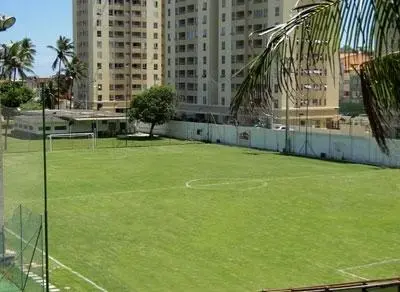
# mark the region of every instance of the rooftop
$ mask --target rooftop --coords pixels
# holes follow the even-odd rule
[[[50,117],[54,118],[58,118],[64,120],[73,121],[96,120],[119,120],[126,119],[125,114],[121,113],[110,112],[104,111],[80,110],[45,110],[46,119],[50,118]],[[31,111],[23,111],[20,115],[36,117],[42,116],[42,111],[38,110],[33,110]]]

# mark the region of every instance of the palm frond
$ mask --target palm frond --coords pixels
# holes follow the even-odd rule
[[[399,68],[388,70],[391,62],[397,65],[398,54],[392,54],[400,48],[400,5],[395,1],[367,0],[362,1],[352,0],[300,0],[298,6],[294,9],[295,15],[286,22],[265,30],[261,30],[253,33],[260,37],[267,37],[267,43],[263,51],[243,69],[247,74],[231,103],[232,114],[237,115],[239,111],[260,107],[270,108],[277,88],[280,94],[287,94],[292,102],[303,95],[302,82],[305,78],[298,73],[302,70],[308,71],[320,62],[324,62],[331,76],[338,76],[340,46],[346,46],[371,53],[372,59],[362,67],[360,74],[363,84],[363,99],[372,127],[373,133],[382,149],[387,150],[384,137],[386,137],[388,128],[387,113],[395,111],[400,98],[394,90],[400,85],[395,77]],[[387,78],[388,72],[392,72],[391,78]],[[386,79],[382,84],[382,77]]]

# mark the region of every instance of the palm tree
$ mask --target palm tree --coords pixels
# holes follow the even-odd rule
[[[79,80],[80,80],[87,77],[86,73],[87,71],[87,67],[86,63],[82,62],[77,56],[73,56],[72,60],[67,65],[64,71],[66,79],[68,80],[69,90],[70,88],[70,110],[72,107],[72,92],[73,86],[75,81],[79,82]]]
[[[63,36],[59,36],[59,38],[56,43],[56,47],[49,45],[50,46],[46,46],[54,51],[55,51],[57,56],[52,65],[52,70],[56,70],[58,66],[58,98],[60,98],[60,80],[62,65],[65,66],[67,65],[69,61],[68,58],[72,57],[74,54],[73,50],[74,46],[71,40],[70,39]],[[59,101],[58,103],[58,109],[60,108]]]
[[[21,103],[20,98],[17,93],[21,91],[15,91],[16,86],[15,82],[18,75],[22,81],[27,77],[27,73],[31,73],[34,74],[33,69],[34,57],[36,53],[35,46],[29,38],[24,38],[23,40],[7,45],[3,46],[3,61],[1,74],[1,78],[7,78],[13,82],[10,92],[8,94],[8,100],[3,101],[2,114],[6,119],[4,147],[7,149],[7,138],[10,119],[16,114],[16,109],[19,105]]]
[[[54,85],[52,80],[50,80],[44,87],[44,91],[42,96],[41,103],[43,103],[43,98],[44,100],[44,104],[45,108],[51,109],[54,108],[54,97],[56,94],[56,88],[54,88]]]
[[[33,69],[34,57],[36,53],[35,47],[29,38],[24,38],[23,40],[7,45],[3,46],[3,58],[2,77],[11,80],[15,81],[18,75],[23,81],[27,77],[27,73],[34,74]]]
[[[363,62],[358,73],[361,79],[364,105],[370,121],[372,131],[378,144],[384,152],[388,152],[386,141],[390,128],[389,124],[394,115],[400,108],[400,57],[399,47],[400,43],[400,18],[399,7],[397,1],[373,0],[299,0],[294,11],[294,15],[285,23],[254,32],[257,36],[268,36],[267,43],[262,53],[255,58],[243,69],[247,74],[231,103],[231,111],[236,116],[240,110],[268,106],[272,103],[274,87],[277,83],[280,92],[285,93],[293,102],[301,88],[301,79],[300,74],[295,74],[301,69],[312,68],[318,61],[321,56],[325,56],[327,64],[332,71],[338,68],[340,47],[351,47],[371,52],[373,59]],[[279,76],[273,79],[273,75]]]
[[[36,47],[33,43],[30,38],[25,38],[20,41],[20,42],[22,53],[21,53],[27,61],[34,62],[34,56],[36,55],[36,51],[35,47]]]

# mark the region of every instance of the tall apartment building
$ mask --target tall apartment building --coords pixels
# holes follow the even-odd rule
[[[206,115],[211,112],[216,112],[224,108],[219,107],[218,94],[218,11],[219,1],[213,0],[167,0],[165,3],[164,21],[165,31],[165,79],[166,83],[175,86],[180,104],[179,110],[181,114],[201,120],[205,119]]]
[[[131,99],[144,89],[157,84],[161,84],[163,72],[162,65],[162,0],[73,0],[73,29],[76,52],[79,58],[88,64],[88,78],[75,87],[75,99],[81,108],[116,111],[121,113],[129,104]]]
[[[211,114],[217,122],[229,122],[229,106],[232,98],[247,74],[246,70],[239,72],[251,59],[262,51],[266,44],[268,38],[255,36],[249,37],[250,32],[288,21],[297,2],[296,0],[188,0],[169,1],[165,2],[165,79],[167,84],[175,85],[181,103],[179,109],[180,114],[200,121],[209,119]],[[338,102],[338,89],[334,89],[330,84],[317,87],[325,97],[320,99],[315,103],[315,98],[310,98],[307,120],[317,126],[324,127],[329,119],[333,118],[337,114]],[[277,90],[270,116],[274,117],[274,123],[285,123],[286,96]],[[305,97],[289,103],[290,124],[299,124],[302,116],[306,117],[302,107]],[[310,86],[304,79],[305,91]],[[315,121],[308,119],[312,114],[316,117]],[[304,96],[303,91],[298,96]],[[327,71],[323,67],[322,72]]]

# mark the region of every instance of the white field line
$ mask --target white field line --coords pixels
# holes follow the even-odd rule
[[[328,269],[340,274],[344,275],[347,277],[349,276],[356,279],[367,280],[369,279],[356,275],[357,274],[347,272],[342,269],[338,269],[334,267],[329,265],[316,262],[314,262],[306,260],[306,262],[308,262],[312,265],[314,265],[322,269]]]
[[[82,199],[90,197],[100,197],[98,196],[107,197],[109,196],[120,195],[138,193],[145,193],[150,192],[165,191],[175,189],[183,189],[186,187],[184,186],[170,186],[172,187],[153,188],[147,189],[143,189],[124,191],[111,192],[101,193],[93,193],[78,195],[66,196],[58,197],[54,198],[50,197],[47,199],[53,201],[63,200],[78,199]],[[29,202],[36,202],[43,199],[36,199],[34,200],[27,200],[23,202]]]
[[[255,182],[263,183],[267,180],[259,179],[253,179],[233,178],[227,178],[225,179],[196,179],[188,181],[185,184],[186,188],[197,188],[213,186],[219,186],[228,185],[241,184]],[[221,182],[206,184],[200,184],[192,186],[192,183],[199,181],[210,181],[212,180],[219,180],[223,182]],[[227,180],[224,182],[222,181]],[[233,181],[228,181],[231,180]]]
[[[206,184],[200,184],[192,186],[192,183],[199,181],[206,180],[204,181],[211,180],[218,180],[211,178],[195,179],[185,182],[185,186],[188,188],[215,186],[223,185],[238,184],[253,182],[267,183],[276,181],[280,181],[302,179],[309,179],[321,177],[338,178],[353,178],[358,177],[367,173],[371,175],[372,171],[364,171],[349,175],[332,175],[330,176],[325,174],[309,175],[298,176],[278,177],[262,179],[263,178],[221,178],[220,181],[229,180],[237,180],[237,181]]]
[[[369,267],[383,265],[393,263],[400,262],[400,259],[386,259],[388,260],[384,260],[367,264],[355,266],[344,268],[340,269],[343,271],[358,269],[366,268]]]
[[[337,269],[338,272],[348,276],[352,276],[351,277],[359,279],[368,281],[369,279],[367,278],[356,275],[356,274],[345,271],[342,269]]]
[[[111,196],[138,193],[142,193],[162,191],[166,191],[176,189],[183,189],[187,188],[192,189],[210,186],[227,185],[232,184],[236,184],[250,182],[258,182],[262,184],[254,188],[257,188],[264,187],[268,183],[276,181],[281,181],[303,179],[310,179],[322,177],[333,178],[355,178],[359,177],[363,175],[369,175],[374,174],[374,171],[362,171],[357,173],[357,172],[350,175],[329,175],[325,174],[309,175],[298,176],[280,177],[271,178],[267,179],[255,178],[248,178],[247,182],[244,178],[224,178],[220,180],[229,180],[242,180],[239,182],[229,182],[223,181],[220,183],[199,185],[191,186],[191,183],[197,181],[202,180],[213,179],[211,178],[207,178],[195,179],[187,181],[182,185],[165,187],[144,189],[135,189],[124,191],[111,192],[99,193],[92,193],[79,195],[65,196],[55,198],[49,197],[48,200],[59,200],[82,199],[90,197],[100,197],[98,196],[106,197]],[[42,199],[36,200],[27,200],[23,202],[35,202]],[[252,188],[246,188],[249,190],[254,189]]]
[[[75,275],[79,278],[88,283],[99,290],[99,291],[106,292],[107,292],[107,290],[101,287],[91,280],[79,273],[75,271],[71,268],[61,263],[61,262],[50,256],[49,255],[49,259],[50,259],[55,263]],[[5,228],[5,230],[17,238],[22,240],[24,243],[28,243],[30,246],[35,247],[30,243],[29,243],[17,234],[7,228]],[[42,252],[44,251],[38,248],[37,249],[38,251]]]

